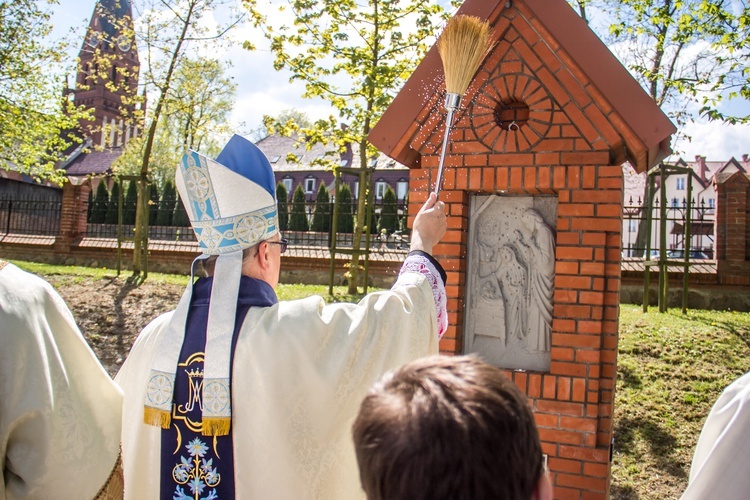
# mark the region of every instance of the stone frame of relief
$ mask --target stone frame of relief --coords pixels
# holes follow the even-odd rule
[[[463,353],[476,353],[490,363],[501,368],[549,372],[554,284],[556,227],[558,199],[554,196],[504,196],[494,195],[471,195],[470,202],[469,237],[467,248],[467,270]]]

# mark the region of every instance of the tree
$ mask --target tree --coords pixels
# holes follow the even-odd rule
[[[338,205],[337,230],[338,233],[353,233],[354,223],[352,212],[353,203],[352,201],[351,190],[347,184],[342,184],[339,190],[338,199],[339,200]]]
[[[125,197],[123,207],[123,224],[127,225],[131,225],[135,223],[135,209],[137,202],[137,182],[132,180],[128,182],[128,188]]]
[[[64,180],[63,176],[55,170],[55,163],[64,158],[68,149],[81,141],[70,132],[76,128],[80,118],[89,117],[91,112],[74,106],[68,97],[63,97],[64,84],[68,68],[64,68],[62,62],[67,59],[67,41],[52,43],[48,41],[52,29],[50,7],[54,0],[7,0],[0,3],[0,167],[16,169],[38,178],[53,178],[58,181]]]
[[[327,188],[324,183],[321,183],[316,198],[313,216],[312,227],[312,231],[321,232],[328,232],[330,229],[330,218],[331,210],[330,197]]]
[[[277,200],[279,227],[280,231],[286,231],[288,228],[289,217],[288,198],[288,194],[285,186],[282,182],[278,183],[276,188]]]
[[[109,200],[104,220],[104,224],[118,224],[118,217],[120,194],[120,184],[119,180],[116,180],[113,185],[110,193]]]
[[[359,158],[354,163],[362,169],[359,181],[357,218],[354,229],[353,252],[350,268],[349,293],[357,293],[360,242],[365,220],[365,201],[370,188],[365,181],[367,159],[375,154],[374,148],[367,143],[366,137],[413,69],[422,58],[441,18],[442,8],[432,0],[369,0],[365,2],[293,2],[278,8],[289,12],[294,19],[291,25],[284,24],[285,17],[275,11],[272,18],[263,11],[266,4],[248,0],[247,5],[255,26],[263,30],[275,57],[274,68],[291,72],[291,81],[299,80],[305,83],[305,98],[324,98],[336,109],[347,127],[342,127],[334,117],[316,122],[312,127],[301,129],[299,133],[312,142],[332,142],[342,149],[349,143],[359,145]]]
[[[391,187],[387,186],[382,202],[381,215],[379,221],[378,228],[379,230],[386,229],[388,234],[392,234],[399,228],[397,198]]]
[[[170,180],[165,185],[159,205],[158,216],[157,214],[156,224],[162,226],[168,226],[172,225],[172,221],[176,200],[176,191],[174,185]]]
[[[90,222],[93,224],[100,224],[104,223],[105,217],[109,202],[109,192],[107,189],[105,179],[101,179],[97,186],[96,193],[91,210],[91,214]]]
[[[157,223],[157,219],[159,210],[159,193],[158,184],[151,182],[149,192],[149,225],[154,225]]]
[[[161,117],[170,99],[170,92],[173,88],[173,80],[188,47],[194,51],[210,42],[216,42],[230,29],[239,22],[242,18],[233,18],[227,23],[210,32],[204,19],[221,6],[229,3],[228,0],[149,0],[140,17],[141,35],[148,64],[142,70],[142,76],[147,86],[158,94],[149,118],[149,123],[142,141],[141,158],[139,172],[140,176],[133,255],[133,274],[129,281],[138,282],[143,281],[142,264],[146,250],[143,244],[147,233],[148,215],[148,206],[145,198],[146,186],[149,181],[149,171],[151,164],[151,157]]]
[[[191,224],[186,210],[181,200],[177,199],[175,203],[175,208],[172,223],[173,226],[178,227],[189,227]]]
[[[308,231],[309,227],[306,209],[306,197],[301,185],[298,186],[293,195],[292,202],[289,226],[289,231]]]
[[[620,0],[616,2],[587,2],[602,11],[606,19],[610,20],[609,31],[612,37],[610,46],[615,48],[632,73],[656,104],[680,126],[696,118],[696,108],[701,105],[700,113],[717,118],[723,117],[715,106],[721,100],[725,82],[746,69],[746,59],[740,69],[736,65],[735,47],[729,45],[730,33],[736,31],[738,20],[724,9],[725,1],[695,0]],[[647,236],[645,224],[639,224],[636,246],[644,249]],[[649,204],[647,193],[644,187],[644,205]]]

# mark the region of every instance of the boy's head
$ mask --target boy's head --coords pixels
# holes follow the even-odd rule
[[[514,499],[551,498],[551,488],[543,466],[540,442],[534,419],[523,394],[500,370],[472,356],[451,357],[435,356],[416,360],[384,376],[371,390],[363,401],[352,430],[362,485],[370,500],[467,499],[487,498]]]

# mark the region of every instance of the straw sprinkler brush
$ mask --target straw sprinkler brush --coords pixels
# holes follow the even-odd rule
[[[458,15],[449,20],[437,42],[438,51],[443,63],[445,77],[446,91],[445,107],[447,114],[445,132],[441,151],[437,181],[434,186],[434,191],[437,196],[441,187],[446,150],[455,112],[459,107],[461,99],[463,95],[480,65],[492,47],[490,39],[490,27],[488,23],[474,16]]]

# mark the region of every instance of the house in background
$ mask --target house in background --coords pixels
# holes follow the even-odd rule
[[[664,161],[667,165],[681,167],[690,169],[690,173],[672,174],[666,177],[665,185],[667,212],[667,249],[669,258],[682,258],[685,246],[683,241],[685,208],[688,202],[688,176],[692,177],[691,245],[691,258],[713,258],[715,237],[714,228],[716,201],[716,186],[714,181],[719,176],[750,172],[750,156],[744,153],[740,161],[733,157],[726,161],[709,161],[705,156],[697,155],[691,162],[679,157],[676,161]],[[623,223],[623,254],[628,257],[641,257],[644,249],[634,250],[640,219],[639,207],[643,202],[646,174],[636,175],[629,166],[623,166],[625,182],[625,211]],[[659,248],[659,237],[658,212],[654,211],[655,222],[652,226],[650,247],[656,252]],[[657,191],[654,204],[659,198],[660,180],[657,175],[655,185]]]
[[[269,135],[255,143],[267,157],[274,171],[276,182],[284,184],[290,198],[300,184],[308,201],[314,201],[320,185],[325,185],[330,195],[334,196],[334,167],[355,168],[359,166],[359,154],[356,146],[348,145],[342,153],[333,146],[326,146],[319,143],[313,144],[308,151],[304,143],[298,143],[298,136],[287,137],[279,135]],[[394,191],[400,204],[407,198],[409,173],[408,168],[398,163],[381,153],[378,157],[369,160],[368,167],[374,168],[373,185],[375,201],[382,200],[388,185]],[[342,176],[341,182],[348,185],[355,200],[358,192],[358,182],[354,176]]]

